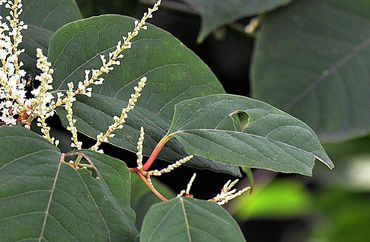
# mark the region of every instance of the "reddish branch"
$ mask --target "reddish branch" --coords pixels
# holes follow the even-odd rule
[[[160,199],[164,202],[166,202],[169,200],[161,194],[158,190],[156,190],[152,183],[150,183],[146,177],[140,172],[137,172],[137,174],[139,177],[152,192]]]
[[[134,168],[129,168],[129,172],[136,173],[140,178],[153,193],[164,202],[168,201],[168,199],[163,196],[158,190],[156,190],[152,183],[149,181],[150,177],[148,176],[146,171],[150,169],[151,165],[152,166],[159,154],[162,150],[167,142],[171,139],[171,137],[166,135],[162,138],[153,151],[145,164],[144,164],[142,169]]]
[[[164,147],[167,142],[171,139],[171,137],[166,135],[162,138],[153,151],[148,159],[148,161],[144,164],[143,169],[143,171],[147,171],[153,164],[161,151]],[[137,168],[129,168],[130,171],[134,173],[140,172],[139,171],[139,169]]]

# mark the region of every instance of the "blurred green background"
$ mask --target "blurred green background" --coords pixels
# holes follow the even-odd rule
[[[317,164],[312,178],[293,175],[284,175],[263,171],[254,171],[256,186],[253,195],[246,195],[227,205],[228,209],[238,221],[249,242],[366,242],[370,242],[370,137],[363,138],[335,144],[324,144],[336,167],[332,172],[321,164]],[[247,18],[238,21],[237,25],[231,25],[217,29],[200,44],[196,41],[201,22],[200,17],[180,1],[168,1],[176,4],[164,7],[155,16],[152,23],[170,32],[201,57],[210,67],[222,83],[228,93],[250,96],[250,68],[252,54],[255,42],[253,36],[240,30],[240,25],[245,25],[251,20]],[[77,0],[84,17],[110,13],[122,14],[139,18],[148,6],[149,1],[119,0]],[[215,194],[228,177],[208,172],[200,172],[199,179],[194,185],[194,193],[200,197],[208,198],[210,194]],[[182,188],[194,170],[187,168],[183,168],[175,174],[161,180],[177,192]]]

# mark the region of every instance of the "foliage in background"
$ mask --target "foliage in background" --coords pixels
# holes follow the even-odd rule
[[[369,64],[368,66],[370,43],[369,37],[370,33],[369,22],[370,3],[366,1],[324,0],[303,0],[294,2],[288,7],[267,15],[264,19],[260,30],[257,35],[252,68],[252,88],[254,97],[268,102],[307,122],[318,134],[323,141],[329,141],[333,142],[363,136],[369,133],[370,105]]]
[[[202,42],[211,32],[218,28],[222,26],[243,18],[260,14],[273,10],[279,7],[290,3],[293,0],[253,0],[249,1],[241,0],[230,0],[226,1],[210,0],[183,0],[188,3],[201,15],[202,21],[201,29],[198,38],[198,42]]]

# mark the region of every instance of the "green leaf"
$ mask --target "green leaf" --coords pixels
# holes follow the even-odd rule
[[[98,179],[92,176],[91,171],[82,169],[76,171],[65,163],[60,161],[62,155],[58,149],[39,136],[28,130],[20,127],[0,127],[0,195],[0,232],[2,240],[7,241],[29,240],[66,241],[135,241],[137,233],[134,224],[135,215],[130,207],[130,174],[124,164],[118,160],[99,154],[88,151],[84,152],[91,160],[97,168]]]
[[[136,218],[136,226],[139,230],[141,228],[144,218],[147,213],[152,205],[157,203],[162,202],[145,184],[137,175],[133,175],[131,178],[132,191],[131,196],[131,207],[135,210]],[[176,195],[172,190],[163,183],[159,181],[155,178],[151,178],[151,180],[157,190],[163,195],[167,198],[175,197]]]
[[[306,124],[274,107],[263,102],[245,97],[225,94],[218,94],[184,101],[176,105],[174,117],[168,135],[176,138],[184,147],[188,153],[200,156],[217,162],[252,168],[258,168],[287,173],[297,173],[305,175],[311,175],[315,160],[318,159],[331,168],[335,167],[322,147],[316,135]],[[238,112],[249,116],[249,121],[244,127],[235,116]]]
[[[270,11],[287,4],[293,0],[226,0],[222,1],[218,0],[183,0],[192,5],[195,10],[201,15],[202,19],[202,23],[200,32],[198,38],[198,42],[202,42],[205,38],[210,33],[217,28],[235,21],[245,17],[256,15]]]
[[[28,24],[28,29],[23,32],[23,41],[21,48],[25,49],[25,53],[21,57],[27,71],[35,72],[36,66],[36,49],[39,48],[43,49],[45,54],[47,52],[49,39],[52,34],[59,28],[65,24],[81,18],[80,12],[75,0],[23,0],[23,9],[24,11],[21,16],[21,20],[24,21],[27,26]],[[3,18],[8,14],[8,10],[4,11],[0,11]]]
[[[191,241],[195,242],[212,241],[234,242],[245,241],[240,229],[235,221],[223,208],[216,204],[211,202],[193,199],[176,198],[164,203],[159,204],[152,206],[144,220],[144,223],[141,232],[141,242],[183,241]]]
[[[370,48],[370,30],[368,26],[370,22],[370,2],[358,0],[353,1],[337,0],[300,0],[283,9],[267,15],[263,22],[262,28],[258,34],[252,69],[253,89],[253,96],[257,98],[268,102],[308,123],[318,134],[323,141],[336,141],[345,140],[368,134],[370,130],[370,114],[369,110],[370,106],[369,92],[370,88],[367,62],[370,58],[369,52]]]
[[[223,89],[217,79],[207,66],[190,50],[170,34],[149,24],[148,30],[141,32],[133,44],[132,49],[126,51],[121,65],[105,76],[105,81],[103,85],[94,89],[93,98],[80,97],[74,109],[77,122],[76,126],[80,132],[93,139],[101,132],[105,132],[113,122],[113,116],[119,116],[123,107],[127,106],[127,102],[134,87],[143,75],[148,78],[148,82],[134,111],[130,112],[128,121],[123,130],[116,132],[116,137],[110,141],[115,146],[135,152],[140,128],[144,126],[146,134],[144,154],[149,155],[156,144],[166,133],[169,128],[175,104],[186,99],[217,93],[224,93]],[[84,78],[86,69],[97,68],[101,66],[100,55],[109,53],[115,49],[118,41],[134,27],[134,19],[127,17],[115,15],[105,15],[107,16],[94,17],[68,24],[55,33],[51,40],[49,52],[49,57],[54,65],[54,88],[59,91],[65,91],[68,82],[75,82]],[[230,173],[236,175],[240,174],[237,168],[214,163],[197,157],[191,164],[201,168]],[[175,140],[162,152],[160,158],[172,161],[182,158],[187,155]],[[59,116],[66,125],[65,114],[61,110]]]

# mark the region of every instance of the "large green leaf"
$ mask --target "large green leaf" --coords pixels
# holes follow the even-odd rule
[[[176,138],[185,148],[188,153],[206,158],[217,162],[242,166],[272,170],[277,172],[296,173],[307,175],[311,175],[316,158],[331,168],[334,167],[314,132],[303,122],[285,113],[274,107],[263,102],[245,97],[225,94],[217,94],[184,101],[176,106],[173,120],[168,135]],[[249,116],[246,125],[234,117],[239,113]]]
[[[258,35],[252,70],[253,88],[253,96],[268,102],[307,122],[318,134],[323,141],[336,141],[366,135],[370,130],[370,89],[368,60],[370,60],[370,31],[368,27],[370,23],[370,2],[361,0],[348,1],[344,0],[300,0],[283,9],[267,15],[263,22],[262,29]]]
[[[183,0],[192,5],[200,14],[202,18],[202,23],[201,28],[198,39],[199,43],[203,41],[205,37],[215,29],[221,26],[235,21],[245,17],[256,15],[269,11],[286,4],[290,3],[293,0],[222,0],[224,1],[216,0]]]
[[[43,49],[45,54],[47,52],[49,39],[52,34],[59,28],[65,24],[81,18],[80,12],[75,0],[23,0],[23,8],[24,12],[22,13],[21,18],[29,28],[23,32],[24,37],[22,45],[26,52],[22,55],[22,59],[25,65],[26,70],[33,72],[36,67],[36,49],[39,48]],[[3,17],[7,15],[7,11],[0,11]]]
[[[164,203],[159,204],[152,206],[144,220],[144,223],[141,232],[141,242],[161,242],[170,241],[183,242],[187,241],[191,242],[217,241],[224,242],[237,242],[245,240],[235,220],[221,207],[215,203],[193,199],[176,198]]]
[[[37,240],[62,241],[135,241],[137,233],[134,224],[135,217],[130,205],[130,173],[123,163],[107,156],[87,151],[85,153],[92,161],[97,168],[98,179],[92,176],[91,172],[83,169],[76,171],[61,161],[61,152],[42,138],[28,130],[18,127],[0,127],[0,232],[2,241]]]
[[[102,86],[94,89],[93,98],[80,97],[74,109],[77,120],[77,127],[80,132],[94,139],[99,132],[104,132],[113,121],[113,116],[119,116],[123,107],[125,107],[134,87],[142,76],[148,76],[148,83],[134,111],[130,113],[128,121],[123,130],[119,131],[111,142],[115,146],[136,152],[136,145],[139,134],[140,127],[144,127],[146,132],[145,148],[144,153],[148,155],[157,143],[166,133],[169,127],[173,113],[174,105],[179,102],[190,98],[225,92],[215,76],[209,69],[196,55],[170,34],[151,25],[147,31],[143,31],[133,44],[132,49],[126,51],[122,65],[107,75]],[[116,48],[117,41],[133,29],[134,19],[127,17],[115,15],[107,15],[74,22],[65,26],[55,33],[51,40],[49,52],[49,57],[54,65],[54,88],[59,91],[64,91],[68,82],[75,82],[84,78],[84,69],[98,68],[101,64],[100,55],[109,53]],[[232,167],[214,163],[197,157],[192,164],[198,167],[235,174],[239,174],[239,170]],[[178,143],[171,142],[161,155],[162,159],[173,161],[185,156],[186,154]],[[65,122],[65,115],[61,112],[60,117]]]

